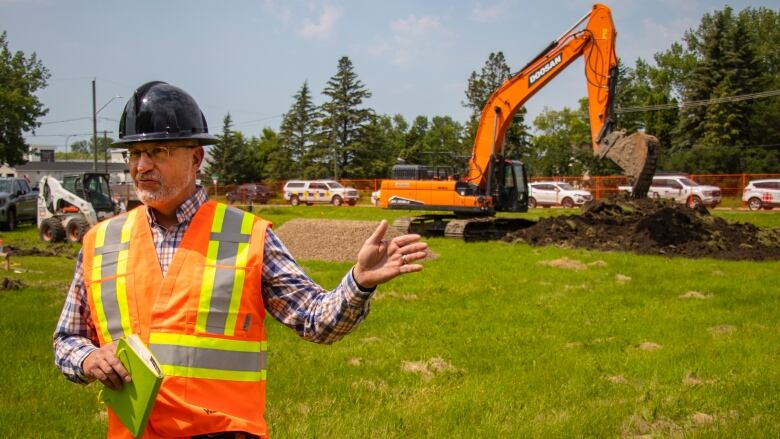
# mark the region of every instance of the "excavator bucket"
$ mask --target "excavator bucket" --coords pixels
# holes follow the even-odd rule
[[[655,172],[660,145],[656,137],[639,132],[626,136],[620,132],[615,132],[616,136],[611,139],[609,148],[602,154],[617,164],[628,178],[632,188],[631,197],[635,199],[646,197]]]

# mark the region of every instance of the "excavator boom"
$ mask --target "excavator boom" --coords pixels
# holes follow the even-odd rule
[[[589,117],[594,153],[600,158],[607,157],[621,167],[632,183],[634,196],[644,196],[652,180],[658,153],[658,140],[654,137],[639,132],[627,137],[624,132],[614,130],[614,102],[618,63],[615,48],[616,32],[609,7],[596,3],[591,11],[553,42],[539,55],[521,70],[510,78],[491,95],[482,113],[469,165],[468,181],[483,187],[487,184],[486,171],[492,156],[503,156],[504,137],[516,113],[530,98],[579,57],[584,57],[589,106]]]

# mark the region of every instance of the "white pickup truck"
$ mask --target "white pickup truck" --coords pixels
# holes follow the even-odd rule
[[[648,191],[648,197],[673,199],[680,204],[685,204],[691,207],[702,205],[713,208],[720,204],[722,197],[720,188],[716,186],[698,184],[687,176],[683,175],[655,175]],[[631,192],[631,186],[618,186],[619,191]]]

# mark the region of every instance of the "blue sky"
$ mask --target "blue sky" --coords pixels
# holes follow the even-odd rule
[[[221,131],[223,117],[230,111],[237,129],[253,137],[266,126],[277,130],[283,113],[289,111],[294,93],[308,80],[316,105],[324,101],[321,92],[329,78],[335,73],[338,59],[345,55],[351,58],[357,75],[374,96],[364,103],[382,114],[402,114],[409,122],[418,115],[447,115],[464,122],[469,114],[461,104],[469,73],[481,69],[490,52],[503,51],[511,69],[516,71],[587,12],[593,3],[573,0],[525,1],[497,0],[463,1],[280,1],[100,1],[0,0],[0,30],[7,30],[11,51],[35,52],[52,73],[49,86],[38,94],[50,111],[37,135],[91,133],[91,119],[57,123],[63,120],[90,117],[92,108],[91,81],[96,78],[98,108],[119,94],[99,115],[98,130],[116,131],[123,104],[137,86],[151,80],[163,80],[188,90],[202,106],[212,133]],[[778,8],[777,1],[625,0],[605,2],[611,7],[618,32],[617,52],[631,66],[638,57],[648,59],[681,38],[685,30],[698,26],[702,14],[730,5],[738,11],[748,6]],[[581,60],[561,74],[527,104],[531,119],[545,107],[573,106],[586,92]],[[63,144],[64,137],[27,138],[34,144]]]

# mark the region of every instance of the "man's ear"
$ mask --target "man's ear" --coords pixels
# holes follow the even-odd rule
[[[193,164],[196,169],[199,169],[204,159],[205,154],[203,146],[198,146],[198,147],[194,149],[193,158]]]

